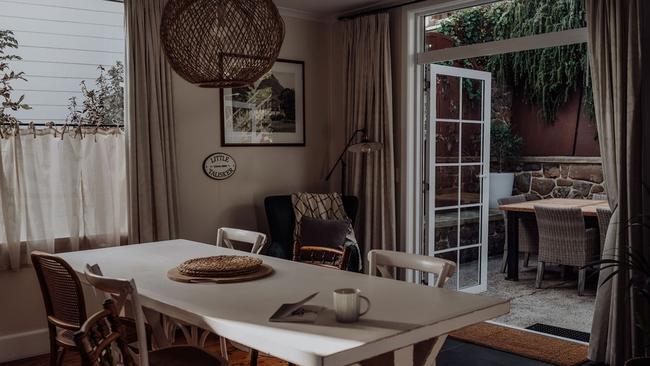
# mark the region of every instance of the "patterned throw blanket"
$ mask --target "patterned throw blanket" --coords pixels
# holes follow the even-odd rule
[[[360,251],[354,232],[351,221],[345,212],[341,195],[337,193],[320,194],[310,193],[294,193],[291,196],[295,216],[294,243],[298,241],[301,236],[301,222],[303,217],[309,217],[317,219],[332,220],[344,220],[348,222],[348,227],[345,246],[350,246],[353,252],[356,252],[356,256],[359,271],[362,270]]]

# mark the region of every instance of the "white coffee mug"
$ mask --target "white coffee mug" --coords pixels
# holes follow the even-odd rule
[[[370,310],[371,304],[370,300],[366,297],[360,294],[361,292],[359,289],[347,288],[334,290],[333,296],[334,302],[334,310],[336,315],[336,319],[338,322],[349,323],[358,321],[359,317],[365,315]],[[367,303],[367,309],[361,313],[361,298]]]

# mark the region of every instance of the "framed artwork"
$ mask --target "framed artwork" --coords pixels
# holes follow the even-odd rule
[[[304,62],[278,59],[270,71],[253,84],[239,87],[221,89],[221,146],[305,146],[304,67]]]

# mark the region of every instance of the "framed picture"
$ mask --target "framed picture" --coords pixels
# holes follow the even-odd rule
[[[222,111],[221,130],[221,146],[305,146],[304,67],[304,62],[278,59],[269,72],[253,84],[239,87],[221,89],[221,107]]]

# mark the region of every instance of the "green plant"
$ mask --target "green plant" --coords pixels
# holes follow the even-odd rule
[[[72,124],[101,125],[103,126],[118,125],[123,125],[124,121],[124,68],[122,63],[118,61],[107,70],[102,66],[98,66],[99,75],[95,81],[96,89],[88,88],[84,80],[80,83],[80,87],[83,99],[80,107],[76,97],[70,98],[68,107],[69,113],[65,122]]]
[[[628,250],[623,250],[621,254],[604,251],[603,258],[588,264],[582,268],[596,268],[599,272],[606,271],[607,275],[600,282],[600,287],[619,275],[631,275],[629,283],[629,293],[634,304],[636,322],[635,326],[641,333],[643,337],[646,358],[650,355],[650,254],[647,250],[648,243],[618,243],[626,246]],[[632,218],[624,225],[619,226],[619,230],[625,230],[629,232],[646,233],[650,230],[650,214],[645,213]],[[643,185],[644,197],[650,196],[650,186],[644,182]]]
[[[581,87],[584,88],[584,104],[589,114],[593,119],[593,101],[588,68],[587,49],[585,44],[556,47],[469,59],[460,61],[462,67],[491,71],[495,80],[503,84],[501,88],[518,90],[527,101],[539,107],[539,115],[544,121],[551,123],[555,121],[558,109],[567,102],[569,97]],[[502,40],[550,32],[562,31],[586,26],[584,2],[579,0],[505,0],[494,4],[469,8],[455,12],[449,17],[441,22],[437,31],[452,38],[457,46]]]
[[[596,261],[586,267],[599,267],[599,271],[612,270],[601,282],[601,286],[612,279],[617,275],[628,272],[632,274],[629,284],[630,293],[645,303],[646,310],[650,308],[650,262],[646,259],[642,253],[630,250],[623,253],[623,255]],[[650,315],[643,309],[639,309],[635,307],[636,328],[644,335],[646,341],[645,345],[646,355],[650,355]],[[647,223],[643,225],[648,229],[650,227]]]
[[[11,83],[16,80],[21,80],[26,81],[23,72],[14,72],[8,63],[22,59],[18,56],[7,53],[8,49],[16,49],[18,44],[11,31],[7,30],[0,30],[0,75],[3,75],[0,79],[0,97],[2,101],[0,105],[0,125],[12,125],[19,122],[11,113],[20,110],[25,110],[30,109],[29,105],[24,103],[25,96],[21,95],[16,101],[12,95],[13,89]]]
[[[496,162],[498,168],[498,172],[504,172],[504,170],[508,165],[510,163],[518,159],[522,142],[522,138],[512,132],[510,125],[500,120],[493,120],[491,124],[491,137],[490,146],[491,156],[492,160]]]

